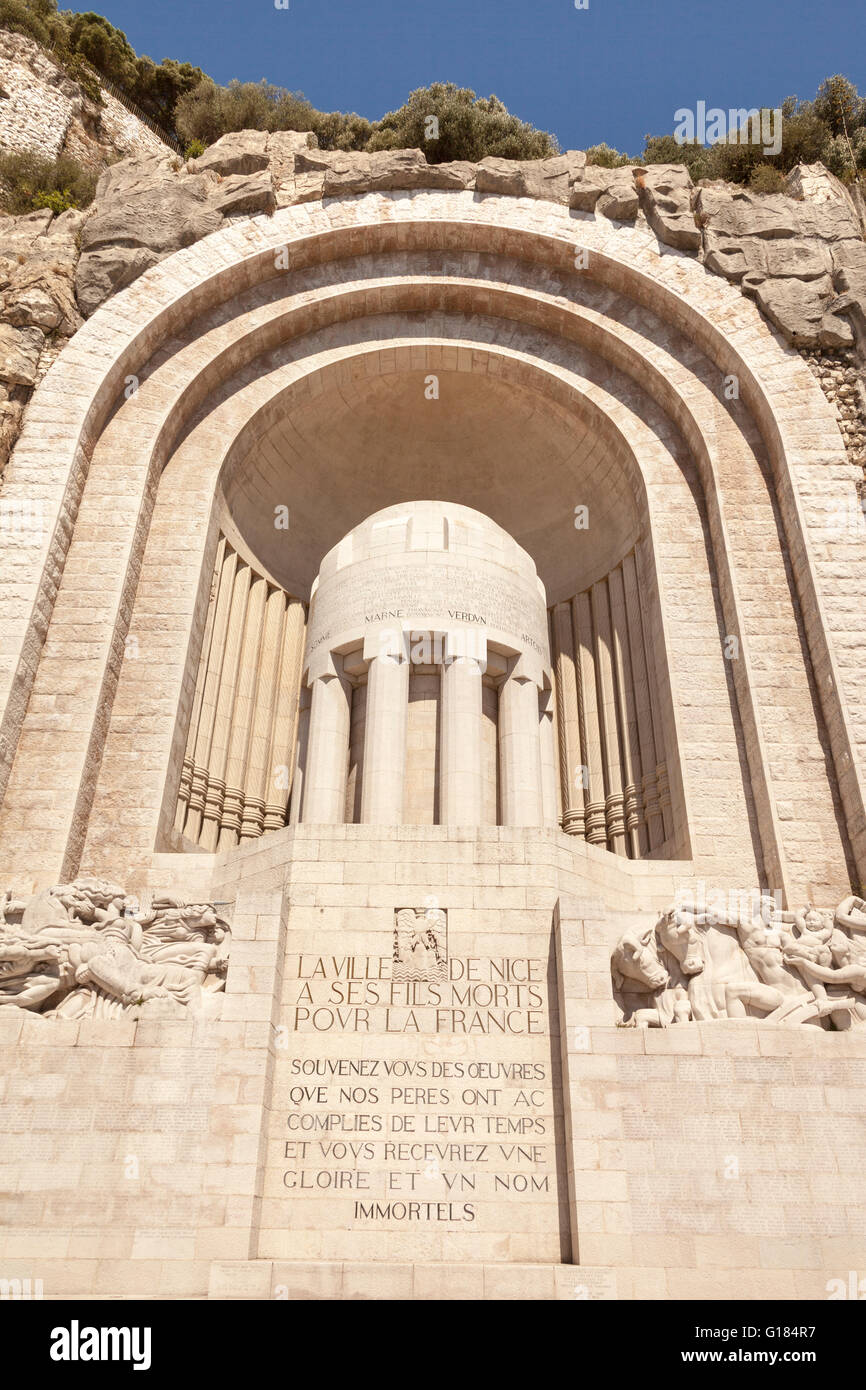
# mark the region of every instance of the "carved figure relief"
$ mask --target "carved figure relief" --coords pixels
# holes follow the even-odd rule
[[[137,915],[137,902],[119,885],[92,878],[82,878],[22,901],[12,901],[7,893],[0,898],[0,1005],[22,1008],[51,1017],[74,1019],[109,1019],[133,1013],[137,1016],[183,1016],[188,1010],[211,1017],[218,1014],[226,970],[231,930],[210,904],[190,903],[169,896],[155,899],[147,916]]]
[[[834,910],[808,905],[793,912],[780,909],[772,896],[756,896],[747,907],[732,911],[707,911],[694,900],[685,899],[663,913],[654,926],[627,931],[617,943],[611,960],[615,995],[623,1013],[621,1026],[663,1027],[681,1021],[755,1017],[771,1023],[807,1023],[838,1031],[866,1024],[866,900],[851,895]]]
[[[447,912],[434,906],[419,909],[411,908],[397,909],[395,915],[392,976],[395,980],[437,982],[445,979],[447,970]]]

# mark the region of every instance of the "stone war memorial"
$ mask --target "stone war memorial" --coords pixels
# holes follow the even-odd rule
[[[121,109],[127,143],[86,211],[38,211],[2,221],[5,468],[0,499],[0,1277],[42,1280],[46,1298],[813,1300],[866,1264],[862,1162],[866,1124],[866,524],[863,513],[866,252],[859,204],[821,165],[797,166],[783,194],[693,184],[681,166],[600,169],[575,150],[547,160],[428,164],[419,150],[334,154],[305,134],[240,131],[187,161]],[[24,38],[2,35],[0,82],[37,60]],[[58,86],[45,130],[73,129],[76,96]]]

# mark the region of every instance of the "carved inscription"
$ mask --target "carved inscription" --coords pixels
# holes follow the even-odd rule
[[[549,1041],[547,960],[520,955],[472,956],[452,951],[445,911],[406,907],[395,910],[392,955],[298,955],[289,958],[287,999],[291,1022],[280,1086],[282,1134],[278,1141],[279,1186],[291,1205],[284,1220],[290,1230],[298,1223],[298,1202],[322,1217],[303,1216],[303,1225],[336,1223],[344,1242],[368,1232],[421,1226],[430,1231],[489,1233],[491,1258],[512,1258],[495,1241],[526,1240],[525,1256],[557,1252],[561,1220],[554,1090],[558,1085]],[[542,1203],[547,1216],[527,1214]]]
[[[504,570],[501,578],[454,564],[434,565],[420,570],[403,564],[334,576],[326,581],[313,598],[310,622],[309,650],[314,650],[326,631],[359,631],[389,622],[422,624],[431,621],[480,626],[515,635],[542,654],[546,649],[546,620],[543,599],[527,591],[526,583],[512,582]]]

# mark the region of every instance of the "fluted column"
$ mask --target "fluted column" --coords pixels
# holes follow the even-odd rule
[[[638,589],[645,657],[648,676],[648,695],[656,755],[656,776],[659,804],[663,826],[664,840],[673,839],[674,830],[669,782],[666,764],[665,742],[658,699],[658,691],[655,662],[646,610],[647,585],[641,578],[643,563],[642,549],[640,545],[635,552],[636,572],[640,581]]]
[[[391,649],[375,651],[368,664],[360,818],[362,823],[391,826],[402,824],[405,776],[410,664],[403,649],[402,634],[396,634]]]
[[[559,744],[559,758],[562,811],[562,826],[566,833],[585,836],[584,775],[580,743],[580,724],[571,603],[563,602],[555,606],[552,620]]]
[[[263,832],[265,807],[268,787],[270,740],[277,688],[286,600],[284,590],[273,588],[267,596],[254,706],[244,781],[243,814],[240,829],[241,840],[260,836]]]
[[[201,830],[208,786],[209,766],[220,683],[225,658],[226,640],[238,561],[235,551],[229,550],[224,556],[220,572],[214,620],[201,706],[195,732],[195,742],[192,757],[193,763],[188,810],[183,828],[184,834],[192,843],[198,843]]]
[[[499,707],[499,738],[502,815],[503,824],[509,826],[538,826],[542,824],[539,713],[538,706],[538,688],[534,681],[521,676],[512,671],[500,688]]]
[[[614,676],[618,689],[622,721],[622,741],[623,789],[626,829],[632,857],[637,858],[645,854],[648,848],[648,839],[641,792],[641,766],[636,707],[625,603],[624,584],[622,570],[618,567],[608,577],[613,645]]]
[[[313,681],[302,820],[306,823],[336,824],[344,822],[351,708],[351,686],[349,680],[340,673],[319,676]]]
[[[225,776],[239,663],[245,625],[246,609],[251,577],[249,566],[240,564],[235,575],[224,656],[218,690],[212,742],[208,770],[208,782],[200,841],[203,848],[209,851],[217,850],[226,784]]]
[[[596,638],[598,696],[605,785],[605,816],[608,848],[613,852],[622,855],[626,854],[624,806],[620,760],[618,720],[613,670],[611,628],[607,584],[605,579],[592,586],[591,595],[593,622]]]
[[[219,538],[211,583],[200,657],[188,728],[187,744],[182,766],[175,817],[175,828],[182,832],[185,826],[195,768],[195,751],[207,675],[212,655],[212,645],[223,563],[225,557],[226,543],[224,536]]]
[[[291,785],[293,800],[293,824],[300,820],[301,790],[306,754],[306,737],[308,728],[310,692],[306,687],[299,693],[305,631],[304,605],[299,600],[289,599],[283,630],[282,650],[274,716],[271,732],[268,760],[268,787],[264,818],[264,831],[281,828],[286,822],[286,809]],[[304,746],[295,751],[295,732],[296,714],[298,723],[298,739],[300,743],[301,723],[303,719]],[[295,777],[289,780],[294,757]],[[298,795],[293,794],[297,777]]]
[[[576,596],[573,601],[572,610],[579,678],[578,689],[581,746],[586,780],[585,797],[586,839],[591,843],[605,846],[607,841],[607,832],[601,738],[596,687],[596,667],[590,595],[588,591]]]
[[[659,800],[656,749],[650,700],[641,611],[634,553],[624,559],[622,566],[635,698],[642,773],[642,791],[650,851],[663,843],[665,836],[663,819]]]
[[[446,660],[441,669],[440,810],[440,824],[478,826],[483,822],[482,750],[482,667],[480,661],[470,656],[456,656],[449,659],[446,648]]]
[[[258,673],[259,657],[268,585],[264,577],[254,576],[250,587],[226,763],[225,788],[217,848],[222,851],[232,848],[238,843],[243,816],[244,796],[244,780],[251,734],[252,717]]]

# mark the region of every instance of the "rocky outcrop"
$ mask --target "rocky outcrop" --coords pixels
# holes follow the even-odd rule
[[[714,185],[700,188],[695,205],[703,227],[705,262],[708,268],[739,284],[745,293],[755,298],[766,315],[793,345],[807,347],[846,347],[854,341],[851,323],[842,315],[833,279],[840,252],[844,257],[847,247],[862,245],[857,218],[847,200],[796,201],[784,195],[761,195],[742,189]]]
[[[387,190],[436,189],[472,192],[479,199],[502,196],[554,203],[579,215],[640,222],[664,245],[700,258],[709,270],[740,286],[790,344],[807,353],[843,354],[856,343],[866,346],[866,243],[861,236],[858,210],[848,190],[819,165],[798,166],[788,178],[788,194],[764,195],[720,182],[694,187],[685,167],[676,165],[606,168],[587,164],[585,153],[572,150],[548,160],[514,161],[489,157],[476,164],[461,161],[430,166],[419,149],[366,152],[321,151],[312,133],[241,131],[224,136],[197,159],[186,162],[162,145],[114,163],[100,175],[93,208],[54,219],[46,212],[0,222],[0,258],[5,269],[0,330],[0,458],[24,399],[60,343],[84,317],[158,261],[236,218],[271,213],[276,207]],[[860,397],[842,395],[849,447],[858,451],[863,417]]]
[[[73,288],[78,253],[78,237],[85,214],[71,210],[56,218],[48,209],[20,217],[0,219],[0,472],[19,432],[23,411],[33,388],[60,347],[82,323]]]
[[[76,276],[76,293],[82,313],[87,316],[110,296],[168,255],[201,239],[221,226],[224,214],[211,194],[222,186],[216,173],[193,173],[175,159],[159,157],[146,159],[144,168],[134,159],[107,171],[98,182],[95,203],[82,232],[81,253]],[[235,187],[232,191],[236,202],[242,202]]]
[[[35,151],[48,159],[67,154],[89,169],[100,169],[118,156],[165,149],[162,139],[107,90],[102,91],[102,106],[90,99],[50,54],[28,37],[0,29],[0,147],[7,151]]]
[[[321,198],[338,197],[389,189],[413,189],[425,187],[459,189],[472,188],[474,184],[476,166],[465,162],[446,163],[434,166],[428,165],[422,151],[415,149],[371,152],[324,152],[314,148],[297,152],[295,158],[295,174],[299,176],[314,176],[321,181]]]
[[[836,412],[839,426],[852,460],[866,469],[866,391],[862,377],[858,369],[855,353],[852,349],[843,349],[836,352],[806,351],[802,353]]]
[[[557,158],[539,161],[517,161],[492,157],[485,158],[474,168],[476,192],[483,194],[496,194],[508,196],[538,198],[568,206],[572,182],[580,176],[581,166],[585,164],[585,154],[569,152]]]
[[[586,212],[593,212],[613,220],[634,221],[638,211],[638,191],[635,181],[636,168],[626,166],[610,169],[597,166],[584,165],[579,178],[575,180],[570,191],[569,204],[572,208]]]
[[[211,172],[220,176],[254,174],[269,168],[269,158],[267,153],[268,133],[264,131],[249,130],[227,134],[209,147],[202,156],[190,162],[190,168],[195,172]]]
[[[701,249],[702,238],[693,209],[694,186],[688,172],[683,166],[659,164],[638,171],[636,180],[639,190],[641,207],[651,228],[662,242],[675,248],[696,253]]]

